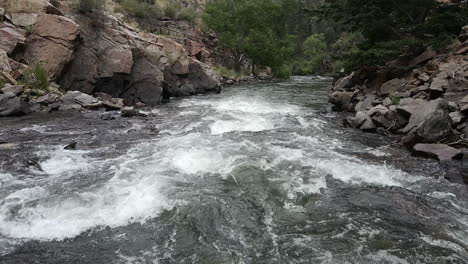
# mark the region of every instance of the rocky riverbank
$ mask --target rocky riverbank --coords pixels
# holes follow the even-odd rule
[[[117,110],[131,106],[154,106],[171,97],[185,96],[219,91],[221,83],[219,75],[208,65],[198,60],[191,52],[187,52],[184,46],[169,38],[141,31],[108,14],[98,17],[80,14],[71,1],[46,1],[44,6],[38,10],[11,10],[7,4],[0,2],[0,90],[0,116],[23,115],[35,111],[46,111],[68,109],[94,109],[103,108]],[[46,77],[38,78],[36,68],[47,73]],[[31,74],[33,81],[43,81],[39,86],[26,80]]]
[[[462,159],[468,155],[468,26],[465,26],[459,37],[443,52],[437,52],[429,48],[417,57],[413,58],[404,58],[394,64],[404,65],[409,71],[395,73],[385,69],[375,69],[354,73],[336,81],[329,99],[334,106],[334,110],[354,112],[356,116],[350,116],[343,121],[345,125],[368,132],[374,132],[396,136],[402,144],[418,155],[422,155],[442,160]]]

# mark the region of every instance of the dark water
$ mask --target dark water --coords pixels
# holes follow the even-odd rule
[[[468,263],[468,218],[467,191],[465,186],[447,182],[443,177],[443,170],[433,161],[411,157],[388,138],[343,128],[326,101],[330,81],[296,78],[286,83],[229,88],[220,95],[199,96],[176,101],[152,111],[153,115],[145,119],[121,119],[104,121],[97,118],[98,113],[53,115],[0,120],[0,141],[17,143],[14,149],[0,151],[0,263],[412,263]],[[71,141],[78,141],[78,150],[68,151],[62,147]],[[146,127],[153,124],[162,131],[156,136]]]

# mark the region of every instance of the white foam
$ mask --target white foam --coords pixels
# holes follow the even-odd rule
[[[346,160],[335,158],[331,158],[326,160],[317,160],[315,163],[315,167],[321,170],[335,178],[351,184],[360,184],[364,183],[369,184],[393,186],[402,186],[406,183],[411,182],[415,182],[421,179],[421,177],[412,176],[399,170],[390,167],[386,165],[374,165],[366,163],[362,163],[355,161]]]
[[[91,159],[83,157],[89,153],[86,151],[72,150],[65,150],[58,146],[55,150],[46,150],[40,151],[39,155],[42,156],[47,155],[51,155],[48,159],[40,163],[42,170],[46,173],[50,175],[61,176],[72,176],[77,173],[80,172],[86,173],[94,169],[94,165],[91,164]]]
[[[31,125],[33,126],[22,128],[19,130],[22,132],[26,132],[33,131],[41,133],[45,133],[47,129],[47,126],[41,125]]]
[[[233,168],[238,157],[234,156],[224,157],[223,153],[208,147],[204,148],[200,147],[198,148],[194,148],[187,149],[181,148],[173,150],[169,153],[170,157],[170,166],[181,173],[189,174],[210,173],[218,173],[224,175],[230,172]]]
[[[234,120],[221,120],[215,121],[210,127],[212,135],[217,135],[226,133],[234,131],[244,131],[242,132],[248,131],[255,132],[267,130],[270,130],[274,128],[274,124],[270,121],[266,119],[259,116],[253,117],[247,117],[249,116],[241,117],[237,116],[238,119]]]

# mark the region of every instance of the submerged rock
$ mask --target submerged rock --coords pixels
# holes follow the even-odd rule
[[[462,159],[463,157],[463,152],[459,150],[444,144],[416,144],[413,148],[413,152],[416,154],[421,155],[432,158],[435,158],[441,161],[456,159]]]

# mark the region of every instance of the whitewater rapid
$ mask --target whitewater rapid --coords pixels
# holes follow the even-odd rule
[[[174,101],[168,105],[151,110],[151,118],[131,120],[108,129],[106,123],[93,127],[93,118],[77,132],[53,120],[21,127],[1,128],[0,135],[13,132],[30,136],[24,144],[34,143],[33,152],[38,165],[14,170],[9,162],[0,163],[0,253],[8,260],[15,260],[15,250],[33,241],[39,250],[59,248],[82,240],[101,241],[111,252],[104,263],[468,263],[468,214],[466,187],[445,181],[441,170],[434,162],[411,157],[386,138],[343,129],[325,102],[329,80],[297,78],[289,82],[232,88],[220,95],[198,96]],[[86,147],[64,151],[62,141],[55,142],[57,130],[62,130],[67,139],[75,139]],[[159,136],[136,135],[131,141],[125,137],[134,130],[142,130],[148,123],[160,128]],[[46,136],[51,144],[34,142],[34,135]],[[99,253],[78,248],[84,258]],[[106,134],[106,141],[101,143],[102,134]]]

